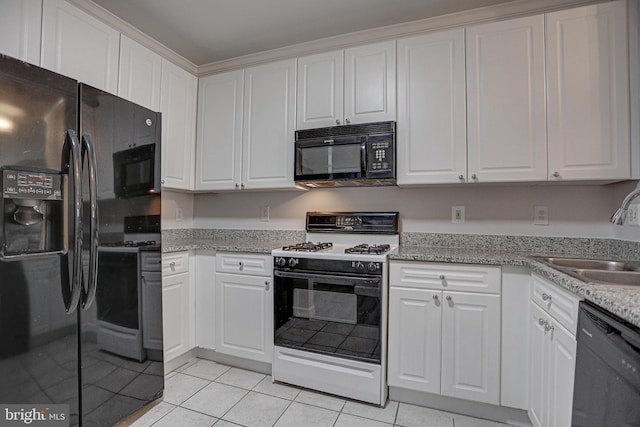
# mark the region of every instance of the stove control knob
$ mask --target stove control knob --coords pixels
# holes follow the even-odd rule
[[[372,262],[370,262],[367,267],[369,272],[373,272],[377,271],[378,267],[378,265],[376,263]]]
[[[355,271],[361,272],[365,270],[365,265],[361,262],[359,261],[354,264]]]
[[[294,258],[290,258],[288,261],[288,264],[290,268],[293,268],[298,264],[299,260]]]
[[[281,257],[277,257],[275,260],[275,264],[279,267],[284,267],[286,266],[286,262],[285,258]]]

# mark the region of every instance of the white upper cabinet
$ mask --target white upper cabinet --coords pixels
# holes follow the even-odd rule
[[[493,182],[546,180],[547,174],[544,39],[544,15],[538,15],[471,27],[466,29],[466,44],[468,136],[468,172],[470,182]]]
[[[42,0],[15,0],[0,2],[0,53],[37,65],[41,64],[40,63],[41,30],[42,10]]]
[[[123,35],[121,36],[118,92],[118,96],[143,106],[154,111],[160,111],[160,96],[162,60],[161,56],[127,37]]]
[[[291,59],[258,66],[245,69],[244,85],[243,132],[243,153],[242,188],[252,189],[259,188],[293,188],[295,107],[296,95],[296,59]]]
[[[196,157],[196,190],[229,190],[239,188],[241,181],[242,159],[242,125],[244,70],[240,70],[204,77],[199,80],[199,84]]]
[[[340,125],[396,120],[396,67],[395,40],[379,43],[303,57],[298,59],[297,129],[305,129]]]
[[[197,86],[197,78],[186,71],[168,61],[163,59],[162,66],[160,108],[162,115],[162,185],[166,188],[185,190],[193,190],[194,166]]]
[[[343,111],[344,51],[340,50],[301,58],[298,59],[297,94],[297,129],[304,129],[326,127],[343,124]]]
[[[351,122],[351,124],[372,122],[391,121],[396,119],[396,59],[395,40],[375,44],[345,49],[344,103],[344,109],[345,123]]]
[[[551,13],[547,15],[548,120],[549,124],[549,180],[630,179],[630,145],[628,52],[626,4],[623,0]]]
[[[107,25],[63,0],[44,0],[42,20],[42,42],[41,63],[43,67],[78,80],[82,82],[114,94],[118,94],[118,68],[120,33]]]
[[[464,29],[457,29],[450,31],[429,34],[398,40],[398,76],[397,181],[398,185],[465,182],[467,170],[466,133],[465,76]]]

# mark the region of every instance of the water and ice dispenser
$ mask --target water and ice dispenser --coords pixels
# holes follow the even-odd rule
[[[65,237],[66,227],[64,197],[65,175],[53,170],[18,167],[1,167],[1,174],[2,198],[0,202],[0,209],[2,216],[0,260],[5,261],[18,260],[27,257],[34,257],[66,253],[67,245]]]

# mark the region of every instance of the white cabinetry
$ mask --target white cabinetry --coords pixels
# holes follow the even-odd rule
[[[41,64],[40,63],[41,30],[42,10],[42,0],[15,0],[0,2],[0,53],[37,65]]]
[[[578,306],[579,299],[539,276],[532,274],[533,282],[530,307],[530,395],[529,416],[535,427],[570,427],[571,419],[576,350],[575,325],[577,321],[577,308],[574,316],[558,316],[561,314],[574,313],[574,308]],[[567,329],[567,325],[572,325],[572,330]]]
[[[244,90],[242,176],[241,188],[251,189],[264,188],[294,188],[293,176],[295,107],[296,60],[291,59],[245,69]]]
[[[190,261],[191,257],[187,251],[163,255],[162,260],[163,283],[162,283],[164,359],[165,363],[191,350],[195,345],[194,293],[192,287]]]
[[[379,43],[299,58],[298,62],[297,129],[305,129],[339,125],[396,120],[395,68],[395,41],[387,41]]]
[[[217,253],[216,260],[215,332],[216,352],[268,363],[272,363],[273,351],[273,295],[272,260],[269,255],[256,255],[232,253]]]
[[[107,25],[63,0],[44,0],[43,4],[42,25],[42,42],[41,63],[43,67],[78,80],[82,82],[114,94],[118,93],[118,68],[120,33]]]
[[[417,36],[398,40],[398,82],[397,179],[398,185],[405,185],[431,183],[453,183],[464,182],[467,170],[465,92],[465,68],[464,29]]]
[[[195,145],[196,107],[197,93],[197,78],[188,72],[162,58],[160,109],[162,116],[162,187],[183,190],[192,190],[193,186],[195,158],[194,159]]]
[[[197,251],[195,259],[195,266],[196,270],[195,279],[195,343],[197,347],[208,349],[215,349],[215,276],[216,269],[215,258],[215,251]]]
[[[196,178],[196,190],[230,190],[238,188],[241,182],[242,158],[242,127],[244,70],[240,70],[204,77],[199,80],[197,135]]]
[[[118,96],[145,107],[156,112],[160,110],[160,104],[162,57],[122,34],[120,48],[120,59],[118,81]]]
[[[491,23],[467,28],[466,41],[468,136],[468,172],[470,182],[534,181],[546,180],[547,174],[545,87],[544,15],[528,17]]]
[[[549,154],[549,180],[630,179],[630,160],[629,81],[626,2],[617,1],[551,13],[546,16],[548,87]]]
[[[500,382],[500,267],[404,262],[392,262],[390,267],[389,318],[389,363],[388,382],[390,386],[495,404],[499,404]]]

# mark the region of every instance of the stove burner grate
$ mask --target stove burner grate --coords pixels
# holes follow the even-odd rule
[[[284,246],[281,250],[287,251],[310,252],[315,252],[333,247],[333,243],[329,242],[320,242],[316,243],[310,242],[306,242],[304,243],[300,243],[292,245]]]
[[[373,254],[378,255],[386,253],[390,250],[390,244],[373,245],[363,244],[359,245],[345,249],[345,253],[350,254]]]

